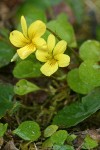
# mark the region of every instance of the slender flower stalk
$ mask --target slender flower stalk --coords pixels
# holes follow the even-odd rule
[[[56,40],[54,35],[52,34],[51,33],[48,37],[47,42],[47,51],[39,50],[36,51],[36,57],[39,61],[44,62],[46,63],[40,68],[42,69],[40,69],[43,74],[47,76],[50,76],[58,70],[58,67],[64,67],[68,66],[70,61],[70,57],[68,55],[64,54],[65,51],[67,46],[67,42],[63,40],[59,41],[56,45]]]
[[[36,51],[36,49],[40,49],[40,48],[44,50],[47,49],[46,45],[46,41],[42,38],[40,37],[45,33],[46,29],[46,26],[42,21],[38,20],[34,22],[28,27],[27,26],[26,20],[25,19],[23,15],[21,18],[21,24],[22,32],[21,32],[17,30],[15,30],[10,33],[10,42],[16,47],[18,47],[17,52],[17,53],[21,59],[25,59],[26,58],[32,53]]]

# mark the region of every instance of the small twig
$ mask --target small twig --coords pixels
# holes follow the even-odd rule
[[[81,145],[75,150],[81,150],[83,143],[82,141]]]
[[[29,107],[22,104],[21,103],[21,108],[32,110],[33,110],[33,107]]]
[[[35,150],[38,150],[36,144],[34,143]]]
[[[70,47],[68,45],[68,49],[77,57],[80,62],[82,61],[80,57],[79,56],[76,51],[75,51]]]
[[[15,115],[16,120],[18,124],[19,125],[20,125],[20,121],[17,115]]]

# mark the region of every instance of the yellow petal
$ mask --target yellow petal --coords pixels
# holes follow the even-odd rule
[[[64,54],[59,54],[55,56],[55,59],[59,61],[57,61],[59,66],[60,67],[65,67],[69,65],[70,61],[70,57],[68,55]]]
[[[39,50],[37,50],[35,54],[36,54],[36,57],[39,61],[43,62],[47,62],[49,57],[49,55],[47,51]]]
[[[31,39],[35,38],[40,37],[44,34],[46,30],[46,26],[42,21],[38,20],[34,22],[29,26],[28,33],[29,38]]]
[[[20,58],[23,59],[27,58],[28,56],[36,50],[35,46],[31,43],[32,44],[29,44],[25,46],[24,47],[17,50],[17,52]]]
[[[24,16],[21,16],[21,25],[24,36],[27,37],[27,31],[28,33],[27,28],[27,24],[25,19]]]
[[[61,41],[57,43],[54,49],[53,54],[54,55],[56,55],[62,53],[63,54],[66,49],[67,43],[66,41],[62,40]]]
[[[35,45],[37,49],[43,50],[47,50],[47,46],[46,41],[42,38],[36,38],[32,40],[33,44]]]
[[[40,69],[43,74],[47,76],[51,76],[53,73],[57,71],[58,67],[58,66],[57,62],[53,63],[55,62],[49,61],[45,63],[41,68],[42,69]]]
[[[26,45],[26,44],[30,41],[26,39],[22,33],[16,30],[15,30],[11,32],[10,35],[10,41],[14,46],[18,47],[22,47]]]
[[[48,37],[47,44],[49,52],[53,52],[52,51],[55,46],[55,36],[52,34],[51,33]]]

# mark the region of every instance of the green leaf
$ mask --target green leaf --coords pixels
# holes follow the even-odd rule
[[[81,46],[79,50],[79,53],[82,60],[87,60],[88,59],[89,60],[100,61],[100,43],[98,41],[92,40],[87,40],[89,41],[85,41]]]
[[[41,75],[40,68],[41,67],[40,63],[36,62],[38,63],[34,62],[33,62],[29,60],[26,60],[19,62],[15,67],[13,71],[14,76],[17,78],[27,78],[31,77],[29,78],[34,77],[39,77]]]
[[[69,23],[68,16],[64,13],[60,13],[57,17],[56,19],[57,21],[62,23],[66,22]]]
[[[35,141],[39,138],[41,134],[39,125],[37,123],[33,121],[24,121],[26,122],[22,122],[17,129],[14,130],[13,133],[16,134],[23,139],[27,141]]]
[[[7,64],[11,62],[11,58],[12,58],[14,54],[14,50],[13,50],[12,46],[5,42],[1,40],[0,41],[0,68],[7,65]]]
[[[14,85],[14,92],[19,95],[25,95],[25,94],[39,90],[41,89],[36,85],[24,79],[23,79],[19,81],[18,81],[16,85],[15,87]]]
[[[95,87],[100,86],[100,65],[97,63],[93,61],[87,60],[81,64],[79,68],[79,73],[80,79],[84,82],[88,84],[86,85],[89,85],[93,87],[94,86]]]
[[[5,101],[6,100],[10,102],[11,102],[11,98],[12,99],[14,95],[13,86],[11,84],[7,83],[0,83],[0,101]]]
[[[75,140],[77,136],[74,134],[72,134],[68,136],[66,140],[68,144],[69,143],[73,143],[71,142]]]
[[[49,137],[54,133],[55,133],[58,128],[58,126],[56,125],[51,125],[47,127],[44,131],[44,137]]]
[[[49,1],[45,0],[39,1],[41,0],[27,0],[29,1],[25,0],[26,2],[31,4],[32,6],[34,3],[35,8],[46,9],[49,7],[54,6],[52,5],[56,5],[62,1],[62,0]]]
[[[88,117],[94,113],[98,110],[100,109],[100,88],[97,88],[91,92],[86,96],[82,98],[82,102],[76,102],[68,106],[66,106],[60,111],[58,113],[54,118],[53,121],[53,123],[58,125],[60,126],[64,126],[69,127],[74,126],[81,122]]]
[[[43,3],[46,7],[50,7],[51,6],[56,5],[62,1],[63,0],[58,0],[52,1],[42,0],[40,3],[40,0],[38,0],[41,5]]]
[[[8,124],[7,123],[5,124],[0,123],[0,137],[4,137],[3,136],[5,133],[7,129]]]
[[[76,47],[76,44],[74,32],[72,25],[67,21],[67,15],[66,17],[66,21],[65,18],[65,14],[62,14],[58,16],[58,19],[51,21],[48,23],[47,22],[47,27],[53,31],[55,33],[62,39],[68,42],[68,45],[72,47]],[[50,35],[50,32],[49,33]]]
[[[26,2],[21,5],[20,6],[18,10],[17,9],[16,18],[17,16],[19,21],[20,19],[20,18],[23,14],[26,20],[27,20],[27,24],[29,25],[33,22],[37,20],[41,20],[45,22],[46,22],[46,17],[45,13],[43,9],[37,8],[33,5],[33,2],[31,3],[27,1],[28,2]]]
[[[21,107],[21,103],[16,101],[13,105],[13,106],[9,111],[9,115],[13,115],[16,111],[19,111],[17,110]]]
[[[67,145],[54,145],[53,148],[53,150],[74,150],[73,146]]]
[[[53,146],[53,144],[50,138],[48,139],[47,140],[43,142],[42,147],[44,148],[48,148]]]
[[[0,101],[0,119],[5,115],[7,111],[8,111],[13,107],[13,103],[8,101],[9,100],[4,100],[6,101]]]
[[[82,149],[88,149],[89,150],[97,147],[98,146],[98,142],[90,137],[88,134],[84,140],[84,142],[82,146]]]
[[[70,71],[67,76],[67,80],[68,84],[72,90],[78,93],[82,94],[86,94],[94,88],[94,87],[90,85],[86,82],[83,82],[80,78],[79,73],[79,69],[74,69]]]
[[[11,101],[14,95],[13,86],[11,84],[7,84],[6,82],[6,84],[2,83],[0,83],[0,118],[2,118],[8,110],[10,110],[13,106],[13,102]]]
[[[68,135],[67,131],[63,130],[58,130],[60,131],[55,132],[50,138],[53,144],[59,144],[57,145],[61,144],[64,144],[65,140],[66,140]]]
[[[3,38],[8,39],[9,35],[9,29],[5,28],[6,27],[1,27],[0,34]],[[0,40],[1,40],[1,39],[0,38]]]

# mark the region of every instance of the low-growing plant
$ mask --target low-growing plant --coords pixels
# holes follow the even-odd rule
[[[79,47],[76,39],[73,27],[67,18],[66,14],[61,13],[54,19],[49,20],[51,21],[46,21],[46,17],[44,13],[42,15],[41,11],[35,15],[33,10],[32,14],[24,12],[24,6],[20,14],[21,20],[21,26],[19,22],[16,26],[16,30],[11,31],[10,34],[9,39],[3,35],[5,39],[1,39],[0,44],[0,67],[6,66],[7,64],[12,63],[14,66],[13,71],[13,75],[16,80],[10,83],[0,83],[0,118],[2,123],[0,123],[0,141],[4,136],[7,138],[14,141],[14,139],[21,139],[18,145],[19,149],[26,150],[38,149],[69,150],[73,150],[76,148],[74,143],[78,140],[77,132],[72,131],[70,134],[70,128],[74,127],[88,118],[100,109],[100,42],[96,40],[85,40]],[[89,133],[86,133],[84,137],[80,137],[82,138],[80,146],[80,149],[89,149],[98,148],[100,140],[91,137]],[[13,138],[9,137],[10,133]],[[41,101],[37,103],[38,99]]]

